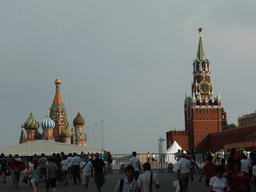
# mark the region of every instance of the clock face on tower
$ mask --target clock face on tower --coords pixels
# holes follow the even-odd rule
[[[210,89],[210,84],[208,82],[204,81],[202,81],[199,85],[199,90],[202,94],[206,94],[209,93]]]

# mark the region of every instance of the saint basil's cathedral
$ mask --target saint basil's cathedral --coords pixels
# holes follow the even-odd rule
[[[66,110],[64,106],[60,92],[60,86],[61,82],[58,76],[55,82],[56,86],[56,91],[54,99],[52,105],[50,109],[50,117],[48,111],[45,119],[41,122],[41,126],[43,130],[42,135],[38,130],[40,126],[39,122],[34,118],[32,113],[32,109],[31,109],[29,118],[25,122],[22,126],[22,129],[20,139],[20,143],[23,143],[36,140],[46,140],[54,142],[59,142],[77,145],[82,146],[86,146],[87,142],[87,137],[84,132],[84,127],[85,121],[81,115],[79,109],[77,115],[73,121],[73,126],[71,130],[69,128],[69,124],[67,118]],[[25,135],[25,129],[26,130],[27,138]]]

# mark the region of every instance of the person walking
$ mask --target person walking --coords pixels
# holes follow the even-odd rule
[[[132,157],[130,158],[129,163],[130,164],[134,167],[134,172],[135,170],[134,175],[136,181],[137,181],[139,176],[140,166],[140,160],[137,156],[136,158],[137,154],[134,150],[132,153]]]
[[[72,178],[71,170],[72,160],[73,162],[73,157],[71,153],[70,152],[67,159],[68,163],[68,177],[69,179]]]
[[[125,172],[126,178],[124,179],[120,179],[117,184],[114,192],[136,192],[137,190],[138,185],[137,181],[136,181],[132,178],[134,178],[134,167],[131,165],[129,165],[125,167]]]
[[[209,186],[209,192],[216,192],[214,191],[223,192],[227,192],[227,183],[226,178],[223,177],[223,173],[225,172],[225,168],[222,166],[217,166],[215,169],[215,173],[216,175],[210,179]]]
[[[205,173],[205,183],[207,187],[209,187],[209,183],[211,178],[215,176],[215,172],[216,164],[215,165],[212,161],[212,156],[210,155],[208,155],[206,161],[207,159],[207,163],[204,165],[203,170],[201,174],[200,180],[201,182],[204,175]]]
[[[1,166],[1,170],[2,174],[3,183],[6,183],[6,175],[8,164],[8,163],[7,159],[3,153],[2,152],[0,162]]]
[[[144,173],[139,176],[138,181],[138,185],[137,192],[156,192],[156,190],[160,188],[160,185],[158,179],[157,174],[150,171],[151,170],[151,166],[150,163],[146,162],[148,163],[143,164],[143,169]]]
[[[105,178],[104,175],[106,175],[106,166],[103,160],[101,159],[99,159],[99,154],[97,153],[95,154],[95,158],[92,162],[94,175],[94,181],[96,185],[97,192],[101,192],[101,188],[105,182]]]
[[[13,168],[12,169],[10,165],[12,164],[10,163],[14,161],[14,155],[13,157],[10,153],[9,156],[7,160],[8,162],[8,171],[11,172],[11,176],[13,184],[14,186],[15,184],[15,176]]]
[[[81,161],[80,157],[75,153],[73,153],[74,158],[73,159],[72,163],[71,168],[73,171],[73,184],[76,185],[77,183],[77,178],[80,184],[81,183],[81,179],[80,175],[79,168]]]
[[[17,189],[18,187],[18,185],[20,177],[20,172],[26,169],[26,168],[25,164],[22,163],[20,157],[19,159],[19,155],[17,154],[16,154],[14,159],[11,163],[10,161],[10,168],[12,168],[14,172],[15,178],[15,185]]]
[[[30,173],[31,175],[31,184],[33,188],[33,192],[37,192],[37,185],[39,184],[40,178],[40,167],[38,166],[38,162],[36,161],[34,161],[34,166],[29,168],[28,172],[27,173],[27,177]]]
[[[58,168],[56,164],[54,162],[53,164],[53,160],[52,157],[49,157],[48,161],[48,165],[46,167],[46,176],[47,180],[46,185],[46,192],[49,192],[49,188],[51,187],[53,188],[53,192],[57,191],[56,190],[56,182],[58,175]]]
[[[191,162],[185,158],[185,154],[183,153],[181,153],[180,156],[181,157],[179,161],[177,163],[177,180],[179,181],[180,187],[180,192],[187,192],[188,188],[188,183],[190,175],[191,175],[191,181],[193,181],[194,180],[193,175],[192,167],[191,166]]]
[[[47,156],[46,158],[44,152],[43,154],[42,152],[41,157],[38,161],[38,162],[40,169],[40,179],[42,182],[42,180],[46,181],[46,168]]]
[[[84,191],[87,192],[88,184],[89,186],[90,177],[93,176],[92,162],[89,160],[89,156],[86,154],[83,155],[83,160],[80,164],[80,172],[82,176],[82,180],[84,188]]]
[[[67,179],[68,165],[67,157],[65,156],[64,155],[63,159],[60,164],[60,174],[64,183],[64,185],[67,185],[68,183]]]
[[[250,163],[247,159],[247,158],[243,152],[241,155],[242,160],[241,158],[241,171],[245,171],[248,175],[249,173]]]
[[[232,172],[228,172],[227,175],[227,176],[229,179],[229,191],[232,192],[251,192],[252,190],[251,182],[247,173],[243,171],[241,171],[241,161],[239,160],[234,160],[233,165],[234,165],[234,169]]]

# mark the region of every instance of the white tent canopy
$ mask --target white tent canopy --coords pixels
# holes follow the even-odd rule
[[[176,156],[174,154],[178,152],[179,148],[181,151],[182,149],[176,141],[173,142],[173,143],[165,153],[166,153],[165,160],[165,162],[172,163],[172,164],[176,164],[177,161],[176,161],[174,157]],[[185,154],[185,151],[184,152]]]
[[[7,147],[0,148],[0,153],[4,153],[6,155],[13,154],[11,155],[19,154],[19,156],[31,156],[35,154],[40,155],[43,153],[47,156],[52,155],[52,153],[59,153],[63,152],[66,154],[71,153],[75,153],[73,152],[79,153],[82,151],[85,153],[100,153],[104,152],[99,149],[91,148],[88,147],[75,145],[48,141],[40,140],[36,140],[38,141],[31,141],[24,143]]]

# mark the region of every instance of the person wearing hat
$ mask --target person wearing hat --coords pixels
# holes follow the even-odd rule
[[[158,179],[157,174],[150,171],[151,170],[151,166],[150,163],[146,162],[148,163],[142,164],[144,173],[139,176],[138,181],[138,185],[137,192],[156,192],[157,189],[161,187],[160,186]]]
[[[187,192],[188,188],[188,183],[190,175],[191,175],[191,181],[193,181],[194,180],[193,175],[192,167],[191,166],[191,162],[185,158],[185,154],[183,153],[181,153],[181,157],[179,161],[177,163],[177,180],[179,181],[180,187],[180,192]]]

